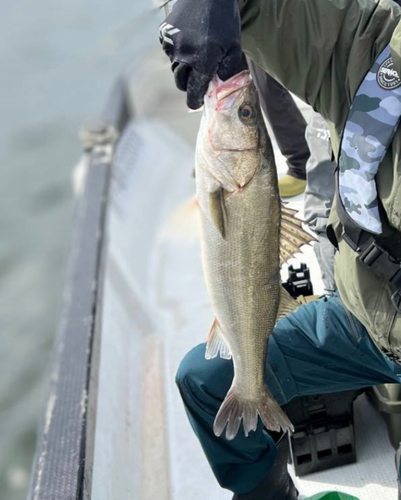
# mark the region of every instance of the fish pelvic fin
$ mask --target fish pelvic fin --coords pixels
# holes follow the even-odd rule
[[[226,427],[225,436],[227,440],[231,440],[235,438],[242,422],[245,436],[247,437],[251,431],[256,431],[258,424],[258,415],[266,428],[273,431],[280,432],[280,430],[294,432],[294,428],[291,422],[282,409],[274,399],[268,388],[264,386],[261,396],[258,400],[248,400],[237,395],[234,384],[233,383],[216,416],[213,427],[214,432],[217,437],[221,436]]]
[[[186,243],[191,243],[199,240],[201,233],[201,224],[199,203],[195,196],[191,198],[176,208],[167,218],[161,231],[161,234],[164,239],[177,244]]]
[[[211,326],[208,336],[205,356],[207,360],[208,359],[212,359],[216,357],[220,354],[220,357],[226,359],[231,359],[231,352],[229,347],[223,337],[221,328],[217,319],[215,318]]]
[[[280,241],[280,264],[283,264],[297,253],[298,253],[303,245],[308,244],[317,240],[310,233],[303,229],[302,225],[303,221],[295,217],[296,211],[287,207],[283,202],[281,205],[281,218]]]
[[[296,310],[300,307],[300,303],[295,300],[287,291],[285,288],[281,287],[280,292],[280,301],[279,308],[277,316],[277,321],[287,315]]]
[[[225,240],[227,228],[227,212],[225,202],[224,194],[224,190],[225,189],[221,188],[209,194],[209,200],[210,212],[213,223],[220,233]]]

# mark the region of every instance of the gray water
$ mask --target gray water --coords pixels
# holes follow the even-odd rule
[[[0,452],[0,500],[20,500],[26,496],[35,445],[37,425],[45,404],[49,365],[62,302],[62,295],[73,220],[72,170],[80,155],[80,145],[76,134],[84,118],[99,115],[115,77],[129,64],[133,70],[157,37],[157,26],[163,14],[151,14],[151,0],[71,0],[64,2],[49,0],[21,0],[17,2],[3,2],[0,29],[0,93],[1,97],[0,164]]]

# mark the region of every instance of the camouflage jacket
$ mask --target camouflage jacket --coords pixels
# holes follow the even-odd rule
[[[401,76],[401,8],[390,0],[263,0],[241,0],[242,38],[243,50],[250,58],[323,116],[329,123],[334,154],[338,158],[341,136],[353,98],[359,86],[378,56],[389,43],[394,63],[394,68]],[[383,352],[401,353],[401,315],[397,314],[391,303],[391,291],[389,286],[358,260],[358,256],[344,241],[340,241],[335,263],[335,276],[340,295],[345,305],[365,326],[373,339]],[[397,131],[376,176],[377,191],[391,226],[401,232],[401,126]],[[334,203],[329,222],[338,240],[341,240],[342,228]]]

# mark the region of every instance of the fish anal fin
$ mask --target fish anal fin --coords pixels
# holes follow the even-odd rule
[[[206,351],[205,355],[206,359],[212,359],[216,357],[220,354],[220,357],[226,359],[231,359],[231,352],[226,342],[223,337],[222,333],[221,328],[217,319],[215,318],[212,324],[208,335],[207,342]]]
[[[209,201],[211,218],[215,226],[219,231],[223,238],[227,237],[226,236],[227,224],[227,212],[225,203],[224,190],[225,189],[221,188],[209,194]]]
[[[277,317],[277,321],[287,315],[296,310],[300,305],[287,291],[285,288],[281,287],[280,294],[280,301],[278,313]]]

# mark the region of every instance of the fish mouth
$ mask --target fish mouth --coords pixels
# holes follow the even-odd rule
[[[238,93],[249,86],[249,83],[240,87],[223,89],[222,90],[218,90],[216,93],[217,102],[220,102],[228,97]]]
[[[217,103],[222,101],[228,97],[232,96],[242,90],[247,88],[250,84],[252,80],[249,71],[246,70],[236,75],[225,81],[220,80],[217,75],[213,80],[215,88],[214,89]]]

